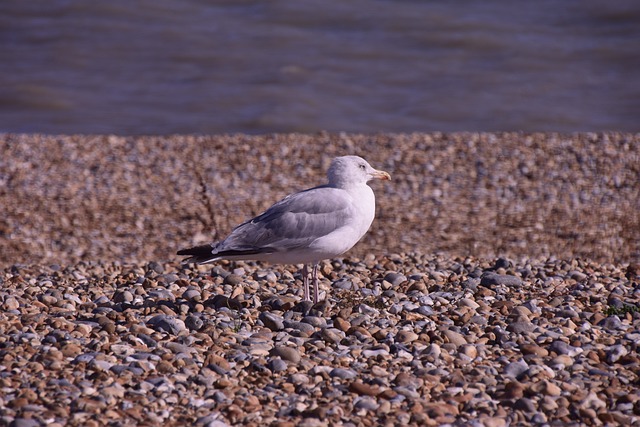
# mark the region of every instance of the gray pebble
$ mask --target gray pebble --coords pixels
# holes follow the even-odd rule
[[[343,277],[332,283],[332,286],[337,289],[347,290],[352,291],[357,291],[359,288],[356,284],[346,277]]]
[[[279,372],[286,371],[288,367],[286,362],[280,358],[278,357],[274,357],[269,361],[268,365],[269,369],[273,372]]]
[[[270,312],[265,311],[260,313],[258,317],[259,319],[264,325],[266,327],[273,331],[279,331],[284,329],[284,323],[283,318],[279,316]]]
[[[292,347],[284,346],[280,346],[272,349],[270,353],[273,356],[279,357],[283,360],[289,361],[296,364],[300,362],[301,356],[298,350]]]
[[[189,288],[183,292],[182,297],[183,299],[188,300],[200,301],[201,299],[201,294],[199,290],[194,288]]]
[[[8,425],[11,427],[38,427],[41,425],[36,419],[24,418],[16,418]]]
[[[296,321],[292,321],[286,320],[288,321],[284,321],[284,327],[286,328],[290,328],[297,331],[301,332],[309,336],[313,334],[315,332],[315,328],[311,325],[310,324]]]
[[[202,320],[201,316],[195,315],[190,315],[186,317],[185,322],[185,326],[190,329],[189,330],[193,331],[197,331],[201,329],[204,325],[204,321]]]
[[[147,293],[149,298],[160,301],[175,301],[175,297],[172,292],[164,288],[162,288],[158,287],[148,291]]]
[[[119,291],[114,294],[113,301],[116,303],[127,303],[132,302],[134,298],[133,294],[130,291],[126,290],[122,290],[124,291]]]
[[[519,410],[521,410],[525,412],[530,413],[536,412],[536,407],[532,400],[528,398],[524,397],[520,398],[514,402],[514,409]]]
[[[175,282],[179,280],[179,278],[176,274],[172,273],[168,273],[170,274],[165,274],[159,277],[161,279],[165,282],[170,284]]]
[[[159,332],[166,332],[174,335],[178,335],[182,331],[186,330],[186,326],[184,321],[168,315],[161,314],[153,317],[146,322],[149,326]]]
[[[602,320],[599,324],[603,326],[603,328],[610,330],[625,330],[628,328],[621,321],[619,317],[615,315],[612,315]]]
[[[620,358],[626,356],[628,353],[628,349],[624,346],[619,344],[609,347],[606,351],[606,359],[608,363],[613,363],[617,362]]]
[[[526,371],[529,367],[525,361],[521,360],[520,361],[512,362],[508,364],[504,367],[503,374],[509,377],[516,378]]]
[[[390,283],[394,286],[397,286],[407,281],[407,278],[403,275],[398,273],[393,272],[387,273],[384,278],[384,280]]]
[[[343,379],[352,379],[357,377],[357,373],[354,371],[350,369],[346,368],[335,368],[331,370],[329,374],[331,377],[335,377]]]
[[[317,316],[305,316],[302,320],[302,322],[307,323],[315,327],[320,328],[326,328],[327,326],[327,322],[325,318]]]
[[[485,286],[501,285],[506,286],[513,287],[517,287],[522,285],[522,279],[515,276],[507,275],[502,275],[491,272],[486,272],[481,279],[480,285]]]
[[[572,346],[561,340],[556,340],[551,343],[548,349],[554,352],[559,355],[565,355],[574,356],[583,350]]]
[[[158,274],[162,274],[164,271],[164,267],[159,263],[154,261],[147,263],[147,270],[152,271]]]
[[[376,400],[373,398],[369,396],[363,396],[359,398],[355,401],[354,407],[357,409],[363,409],[369,411],[375,411],[377,410],[379,406]]]
[[[366,349],[362,351],[363,356],[368,358],[380,356],[388,356],[389,354],[390,353],[386,350],[382,348],[377,348],[379,349]]]
[[[321,330],[320,336],[324,341],[328,343],[339,344],[345,336],[344,332],[341,331],[335,328],[326,328]]]
[[[518,334],[527,332],[531,332],[535,329],[535,325],[528,321],[520,320],[521,321],[516,321],[509,324],[506,329],[511,332]]]
[[[235,286],[241,283],[242,283],[242,277],[236,274],[230,274],[226,276],[224,280],[224,284]]]

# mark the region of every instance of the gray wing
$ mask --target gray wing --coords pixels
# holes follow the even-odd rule
[[[309,246],[313,241],[334,231],[343,226],[355,214],[351,197],[343,190],[325,186],[321,186],[290,195],[275,204],[262,214],[236,227],[228,237],[215,248],[214,255],[221,256],[280,252]]]

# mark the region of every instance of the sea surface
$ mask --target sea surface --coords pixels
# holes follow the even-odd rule
[[[640,131],[640,1],[548,0],[530,1],[496,0],[426,1],[350,0],[296,1],[114,0],[110,1],[68,0],[1,0],[0,5],[0,132],[155,134],[193,133],[350,132],[474,131]]]

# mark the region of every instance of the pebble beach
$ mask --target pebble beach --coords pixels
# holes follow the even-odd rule
[[[609,133],[300,134],[142,137],[0,134],[0,426],[214,426],[237,425],[303,426],[450,425],[454,426],[573,425],[640,425],[640,134]],[[321,262],[320,304],[302,302],[302,280],[298,266],[226,261],[204,266],[182,265],[176,250],[223,237],[235,226],[289,193],[324,183],[325,170],[335,155],[360,154],[374,167],[391,173],[392,181],[371,183],[377,198],[377,216],[367,236],[343,257]]]

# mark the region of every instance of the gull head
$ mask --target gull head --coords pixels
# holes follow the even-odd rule
[[[362,158],[357,156],[341,156],[333,159],[330,166],[327,174],[329,181],[329,185],[333,187],[344,188],[356,185],[366,184],[370,180],[374,179],[391,180],[390,175],[384,171],[377,170],[370,166],[368,162]]]

